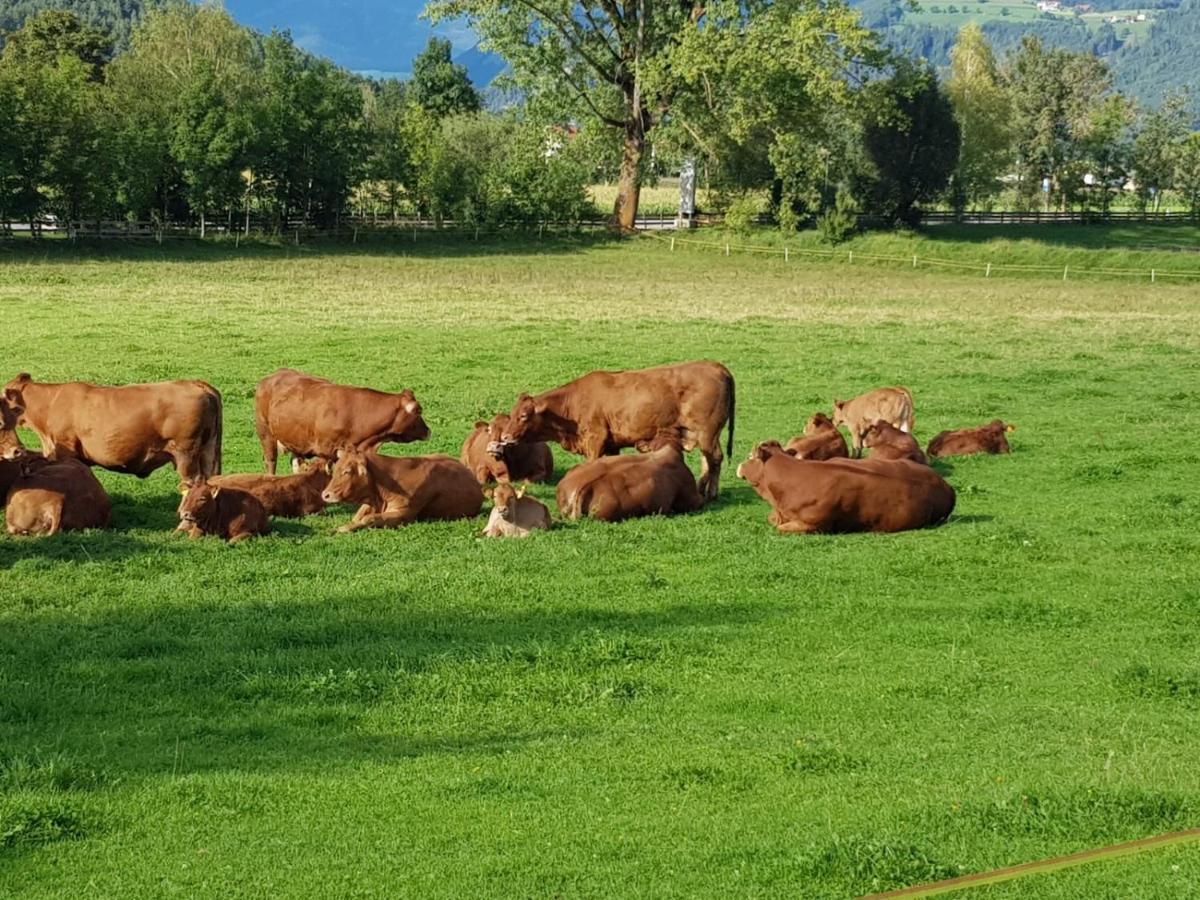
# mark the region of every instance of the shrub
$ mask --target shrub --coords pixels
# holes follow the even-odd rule
[[[858,215],[859,211],[854,199],[848,191],[841,189],[837,193],[834,205],[817,219],[817,228],[823,240],[834,245],[844,242],[858,230]]]
[[[760,212],[760,201],[755,197],[748,195],[744,195],[731,202],[725,214],[725,223],[728,228],[741,234],[747,234],[756,222]]]

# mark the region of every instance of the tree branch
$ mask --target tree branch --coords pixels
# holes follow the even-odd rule
[[[562,71],[564,78],[568,84],[585,102],[590,108],[595,116],[606,125],[616,128],[624,128],[626,123],[608,115],[600,111],[585,90],[578,85],[571,76],[569,70],[564,67]]]
[[[572,18],[570,30],[552,14],[529,0],[516,0],[531,10],[557,30],[572,50],[576,53],[604,80],[615,83],[618,79],[617,72],[605,66],[584,48],[582,39],[578,33],[577,25]]]

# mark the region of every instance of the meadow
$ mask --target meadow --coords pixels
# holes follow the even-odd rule
[[[707,357],[724,361],[737,376],[736,459],[761,439],[797,434],[811,411],[879,384],[906,384],[915,394],[917,437],[1000,417],[1017,424],[1011,457],[963,458],[938,465],[959,494],[955,515],[940,529],[894,535],[780,536],[765,522],[770,509],[726,466],[720,501],[692,517],[561,525],[520,542],[480,540],[481,519],[334,536],[351,511],[337,507],[240,546],[175,538],[176,477],[166,469],[143,481],[102,472],[114,503],[114,529],[34,541],[0,537],[0,895],[7,897],[853,896],[1200,825],[1200,485],[1200,286],[1119,280],[988,279],[972,274],[666,250],[660,241],[575,238],[464,241],[423,237],[419,243],[301,246],[0,244],[3,381],[25,369],[38,378],[123,382],[199,376],[225,394],[225,471],[260,469],[251,405],[255,381],[282,364],[384,389],[412,388],[422,403],[432,439],[388,452],[457,452],[474,420],[587,371]],[[1200,880],[1200,850],[1193,845],[979,890],[977,897],[1194,897]],[[1081,253],[1100,266],[1144,236],[1096,231],[1057,246],[1051,231],[1021,236],[1025,254]],[[925,236],[964,256],[984,237]],[[575,461],[556,448],[559,476]],[[532,491],[553,507],[553,486]]]

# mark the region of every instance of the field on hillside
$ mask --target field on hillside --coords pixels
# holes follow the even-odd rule
[[[474,420],[584,372],[711,356],[737,376],[736,459],[761,439],[795,435],[811,411],[871,387],[899,382],[915,393],[917,437],[1002,417],[1017,424],[1011,457],[957,459],[939,467],[959,492],[956,514],[940,529],[889,536],[782,537],[767,524],[768,507],[726,467],[720,502],[692,517],[564,525],[520,543],[477,539],[483,520],[333,536],[351,511],[338,507],[237,547],[172,538],[178,494],[169,469],[144,480],[102,473],[114,502],[114,529],[37,541],[0,537],[0,896],[446,896],[853,896],[1200,825],[1200,482],[1200,287],[1183,285],[1020,279],[666,250],[658,240],[429,241],[417,243],[293,247],[0,245],[0,298],[6,345],[2,375],[123,382],[199,376],[225,393],[225,471],[260,469],[251,411],[255,381],[282,364],[385,389],[413,388],[433,432],[430,441],[389,452],[456,452]],[[1194,897],[1200,880],[1200,848],[1170,850],[979,890],[977,897]],[[1102,265],[1108,251],[1069,246]],[[574,460],[556,449],[560,475]],[[553,486],[533,490],[553,507]]]

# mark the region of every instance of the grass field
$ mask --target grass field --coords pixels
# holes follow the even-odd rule
[[[416,390],[433,437],[402,452],[456,451],[474,419],[588,370],[712,356],[738,377],[737,458],[759,439],[791,436],[814,409],[873,386],[901,382],[914,391],[918,437],[1000,416],[1017,424],[1012,457],[962,459],[941,467],[959,493],[956,515],[940,529],[890,536],[782,537],[766,524],[768,508],[726,468],[720,503],[688,518],[564,526],[521,543],[478,540],[482,520],[333,537],[348,509],[278,526],[275,535],[237,547],[174,539],[175,477],[100,476],[114,498],[114,530],[39,541],[0,538],[0,897],[450,896],[851,896],[1200,825],[1200,486],[1200,287],[1023,280],[665,251],[659,242],[547,241],[322,247],[0,247],[5,373],[114,382],[200,376],[224,391],[226,472],[260,467],[250,416],[254,382],[284,364],[349,382]],[[1200,849],[1172,850],[977,891],[979,897],[1195,897]]]

